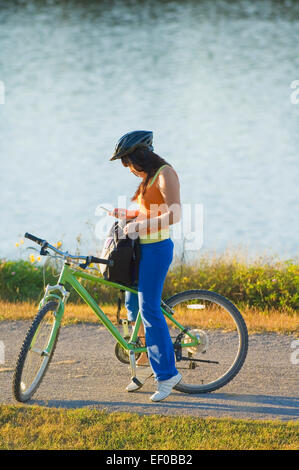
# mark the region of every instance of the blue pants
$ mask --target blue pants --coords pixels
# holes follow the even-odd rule
[[[139,308],[141,315],[145,331],[145,337],[149,361],[157,380],[161,381],[169,379],[178,373],[175,364],[175,358],[173,346],[166,321],[161,309],[161,298],[165,279],[173,257],[173,242],[170,238],[163,241],[146,244],[140,244],[141,252],[139,268],[138,295],[127,291],[125,295],[125,304],[129,321],[136,321]]]

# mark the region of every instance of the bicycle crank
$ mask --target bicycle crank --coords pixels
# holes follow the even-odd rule
[[[126,364],[130,364],[129,353],[129,351],[124,349],[119,343],[116,343],[115,348],[115,355],[118,360],[122,363]],[[142,345],[138,337],[136,345],[139,347],[142,347]],[[130,339],[130,336],[125,336],[124,338],[128,343]],[[138,353],[134,356],[136,356],[136,360],[140,357],[140,353]]]

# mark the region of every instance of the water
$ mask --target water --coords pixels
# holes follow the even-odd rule
[[[205,1],[112,1],[102,2],[0,1],[0,80],[5,84],[5,104],[0,105],[0,147],[1,227],[0,256],[8,258],[19,256],[14,243],[27,231],[53,242],[63,238],[65,248],[72,250],[77,246],[76,237],[81,234],[83,250],[94,252],[101,242],[95,238],[93,227],[98,223],[95,208],[102,203],[116,205],[118,195],[132,196],[139,181],[117,162],[109,162],[116,140],[126,132],[136,129],[153,129],[155,151],[175,166],[180,178],[182,203],[204,204],[204,239],[202,251],[214,250],[219,253],[228,248],[240,246],[252,253],[274,253],[282,257],[295,257],[298,253],[298,190],[299,104],[291,103],[291,83],[299,78],[299,4],[295,2]]]

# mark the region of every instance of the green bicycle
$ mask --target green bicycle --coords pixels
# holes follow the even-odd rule
[[[195,289],[178,293],[167,299],[161,301],[161,308],[166,319],[173,342],[177,368],[183,376],[182,380],[174,389],[187,393],[207,393],[222,387],[232,380],[240,370],[246,358],[248,346],[248,336],[246,324],[239,311],[228,299],[212,291]],[[91,269],[91,264],[108,264],[113,262],[91,256],[77,256],[62,251],[36,236],[26,233],[25,237],[41,245],[40,255],[60,258],[63,262],[57,285],[46,287],[44,296],[39,305],[38,312],[27,333],[21,348],[17,361],[13,379],[13,394],[16,400],[22,402],[28,401],[38,389],[52,359],[58,339],[65,308],[69,293],[65,286],[70,285],[91,308],[116,341],[115,354],[120,362],[131,364],[132,379],[136,378],[136,357],[146,350],[138,335],[142,319],[139,311],[134,327],[129,330],[130,326],[128,320],[119,320],[118,324],[122,324],[123,331],[113,324],[78,279],[90,280],[119,290],[123,292],[127,290],[137,294],[137,289],[106,280],[101,276],[92,274]],[[186,321],[190,326],[183,325]],[[53,251],[55,255],[51,254],[49,250]]]

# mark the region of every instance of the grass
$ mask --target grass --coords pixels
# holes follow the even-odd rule
[[[63,409],[45,408],[34,406],[23,406],[1,405],[0,410],[0,449],[22,449],[31,450],[40,449],[63,450],[69,449],[112,450],[224,450],[297,450],[299,442],[299,423],[293,422],[241,420],[227,418],[199,418],[179,416],[141,415],[129,413],[108,413],[102,410],[84,408],[67,410]]]
[[[246,305],[241,311],[247,325],[250,334],[272,332],[284,334],[293,334],[298,335],[299,325],[299,315],[295,312],[292,313],[273,309],[266,311],[256,308],[251,308]],[[29,302],[12,303],[3,301],[0,301],[0,321],[9,320],[32,320],[37,312],[37,308],[36,304]],[[205,317],[201,314],[201,322],[198,321],[198,312],[193,310],[175,311],[176,319],[186,325],[194,327],[211,328],[220,322],[223,327],[229,329],[229,324],[225,325],[225,319],[222,319],[221,312],[216,312],[211,316],[214,322],[212,324],[210,317]],[[91,309],[86,304],[74,304],[68,303],[66,307],[63,323],[67,325],[81,323],[85,322],[98,323],[98,319]],[[106,304],[101,308],[111,321],[116,322],[116,313],[117,309],[116,305]],[[121,313],[121,318],[126,318],[126,311],[123,306]]]

